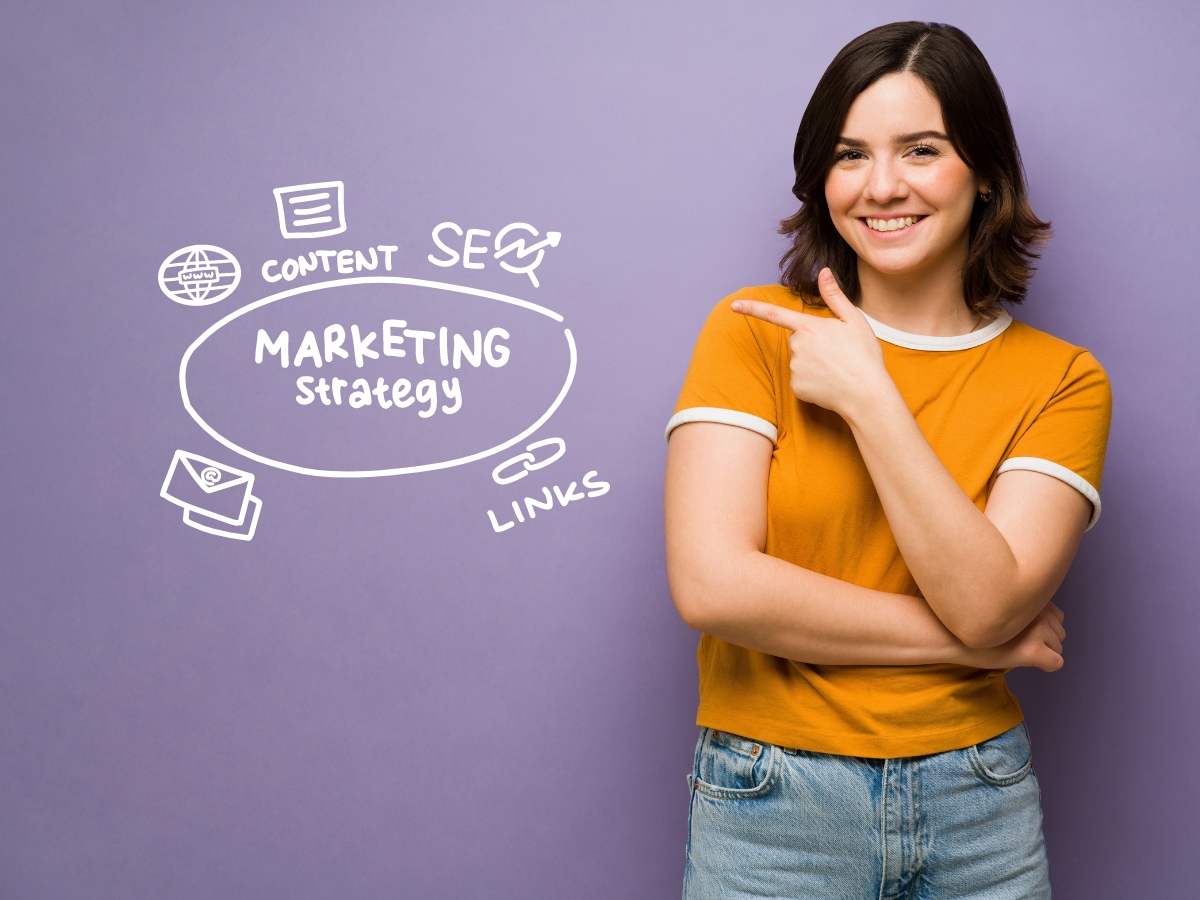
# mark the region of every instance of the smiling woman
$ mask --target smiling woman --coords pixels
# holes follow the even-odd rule
[[[939,210],[926,204],[958,196],[957,208],[940,210],[953,215],[954,223],[940,222],[942,232],[966,243],[966,253],[955,275],[969,309],[985,314],[996,314],[1000,302],[1020,303],[1033,270],[1030,262],[1049,234],[1049,224],[1038,219],[1028,203],[1019,150],[999,84],[974,42],[949,39],[950,30],[914,38],[910,33],[878,35],[869,55],[863,53],[862,37],[849,45],[835,58],[816,89],[799,126],[793,157],[796,175],[792,193],[801,201],[800,211],[782,223],[781,231],[794,241],[782,260],[784,284],[818,303],[817,274],[829,266],[850,300],[860,300],[860,262],[865,244],[846,218],[858,216],[888,223],[915,212],[919,217]],[[896,190],[918,192],[911,205]],[[970,179],[973,190],[962,190],[960,179]]]
[[[1036,246],[1049,232],[1028,206],[1015,138],[999,86],[971,38],[951,26],[901,22],[865,33],[841,51],[818,84],[800,125],[794,157],[800,211],[782,224],[794,243],[782,262],[784,284],[745,289],[717,305],[701,332],[669,432],[665,501],[668,575],[676,608],[699,631],[700,701],[685,881],[685,898],[1049,898],[1038,789],[1022,714],[1003,677],[1006,669],[1028,665],[1052,672],[1063,666],[1063,613],[1051,601],[1087,528],[1096,522],[1111,403],[1106,374],[1089,352],[1014,321],[1000,305],[1023,300]]]

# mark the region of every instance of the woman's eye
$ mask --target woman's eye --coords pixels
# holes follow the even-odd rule
[[[863,158],[863,155],[859,151],[847,149],[839,152],[836,157],[836,161],[854,161]]]
[[[911,151],[914,156],[928,158],[940,155],[938,150],[931,146],[922,145],[916,147]]]

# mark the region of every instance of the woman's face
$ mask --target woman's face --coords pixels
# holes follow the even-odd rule
[[[880,79],[860,94],[852,104],[835,151],[836,161],[826,178],[825,192],[833,223],[864,264],[884,275],[914,274],[944,265],[962,266],[967,251],[969,221],[977,194],[988,189],[957,154],[946,136],[940,104],[921,79],[910,73],[896,73]]]

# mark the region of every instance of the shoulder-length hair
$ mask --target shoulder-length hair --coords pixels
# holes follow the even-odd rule
[[[838,53],[821,78],[805,110],[796,137],[793,159],[796,176],[792,192],[802,204],[799,212],[781,222],[780,232],[794,241],[781,260],[781,282],[813,305],[822,305],[816,279],[822,267],[830,267],[848,298],[858,302],[860,294],[856,254],[834,227],[825,196],[825,183],[850,106],[859,94],[885,75],[909,71],[920,78],[940,103],[948,138],[959,155],[991,188],[990,203],[977,196],[970,220],[968,253],[963,271],[964,299],[971,310],[992,318],[1000,312],[999,303],[1019,303],[1024,299],[1039,247],[1050,235],[1050,224],[1039,219],[1029,205],[1020,155],[1003,93],[986,59],[971,39],[958,28],[938,23],[904,22],[877,27],[853,40]]]

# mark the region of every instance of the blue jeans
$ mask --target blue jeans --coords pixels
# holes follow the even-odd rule
[[[1033,770],[1028,732],[1023,723],[997,737],[965,749],[919,757],[882,760],[821,754],[788,749],[705,728],[700,735],[692,773],[684,900],[732,900],[736,898],[787,898],[797,900],[1028,900],[1050,898],[1047,860],[1041,827],[1040,790]]]

